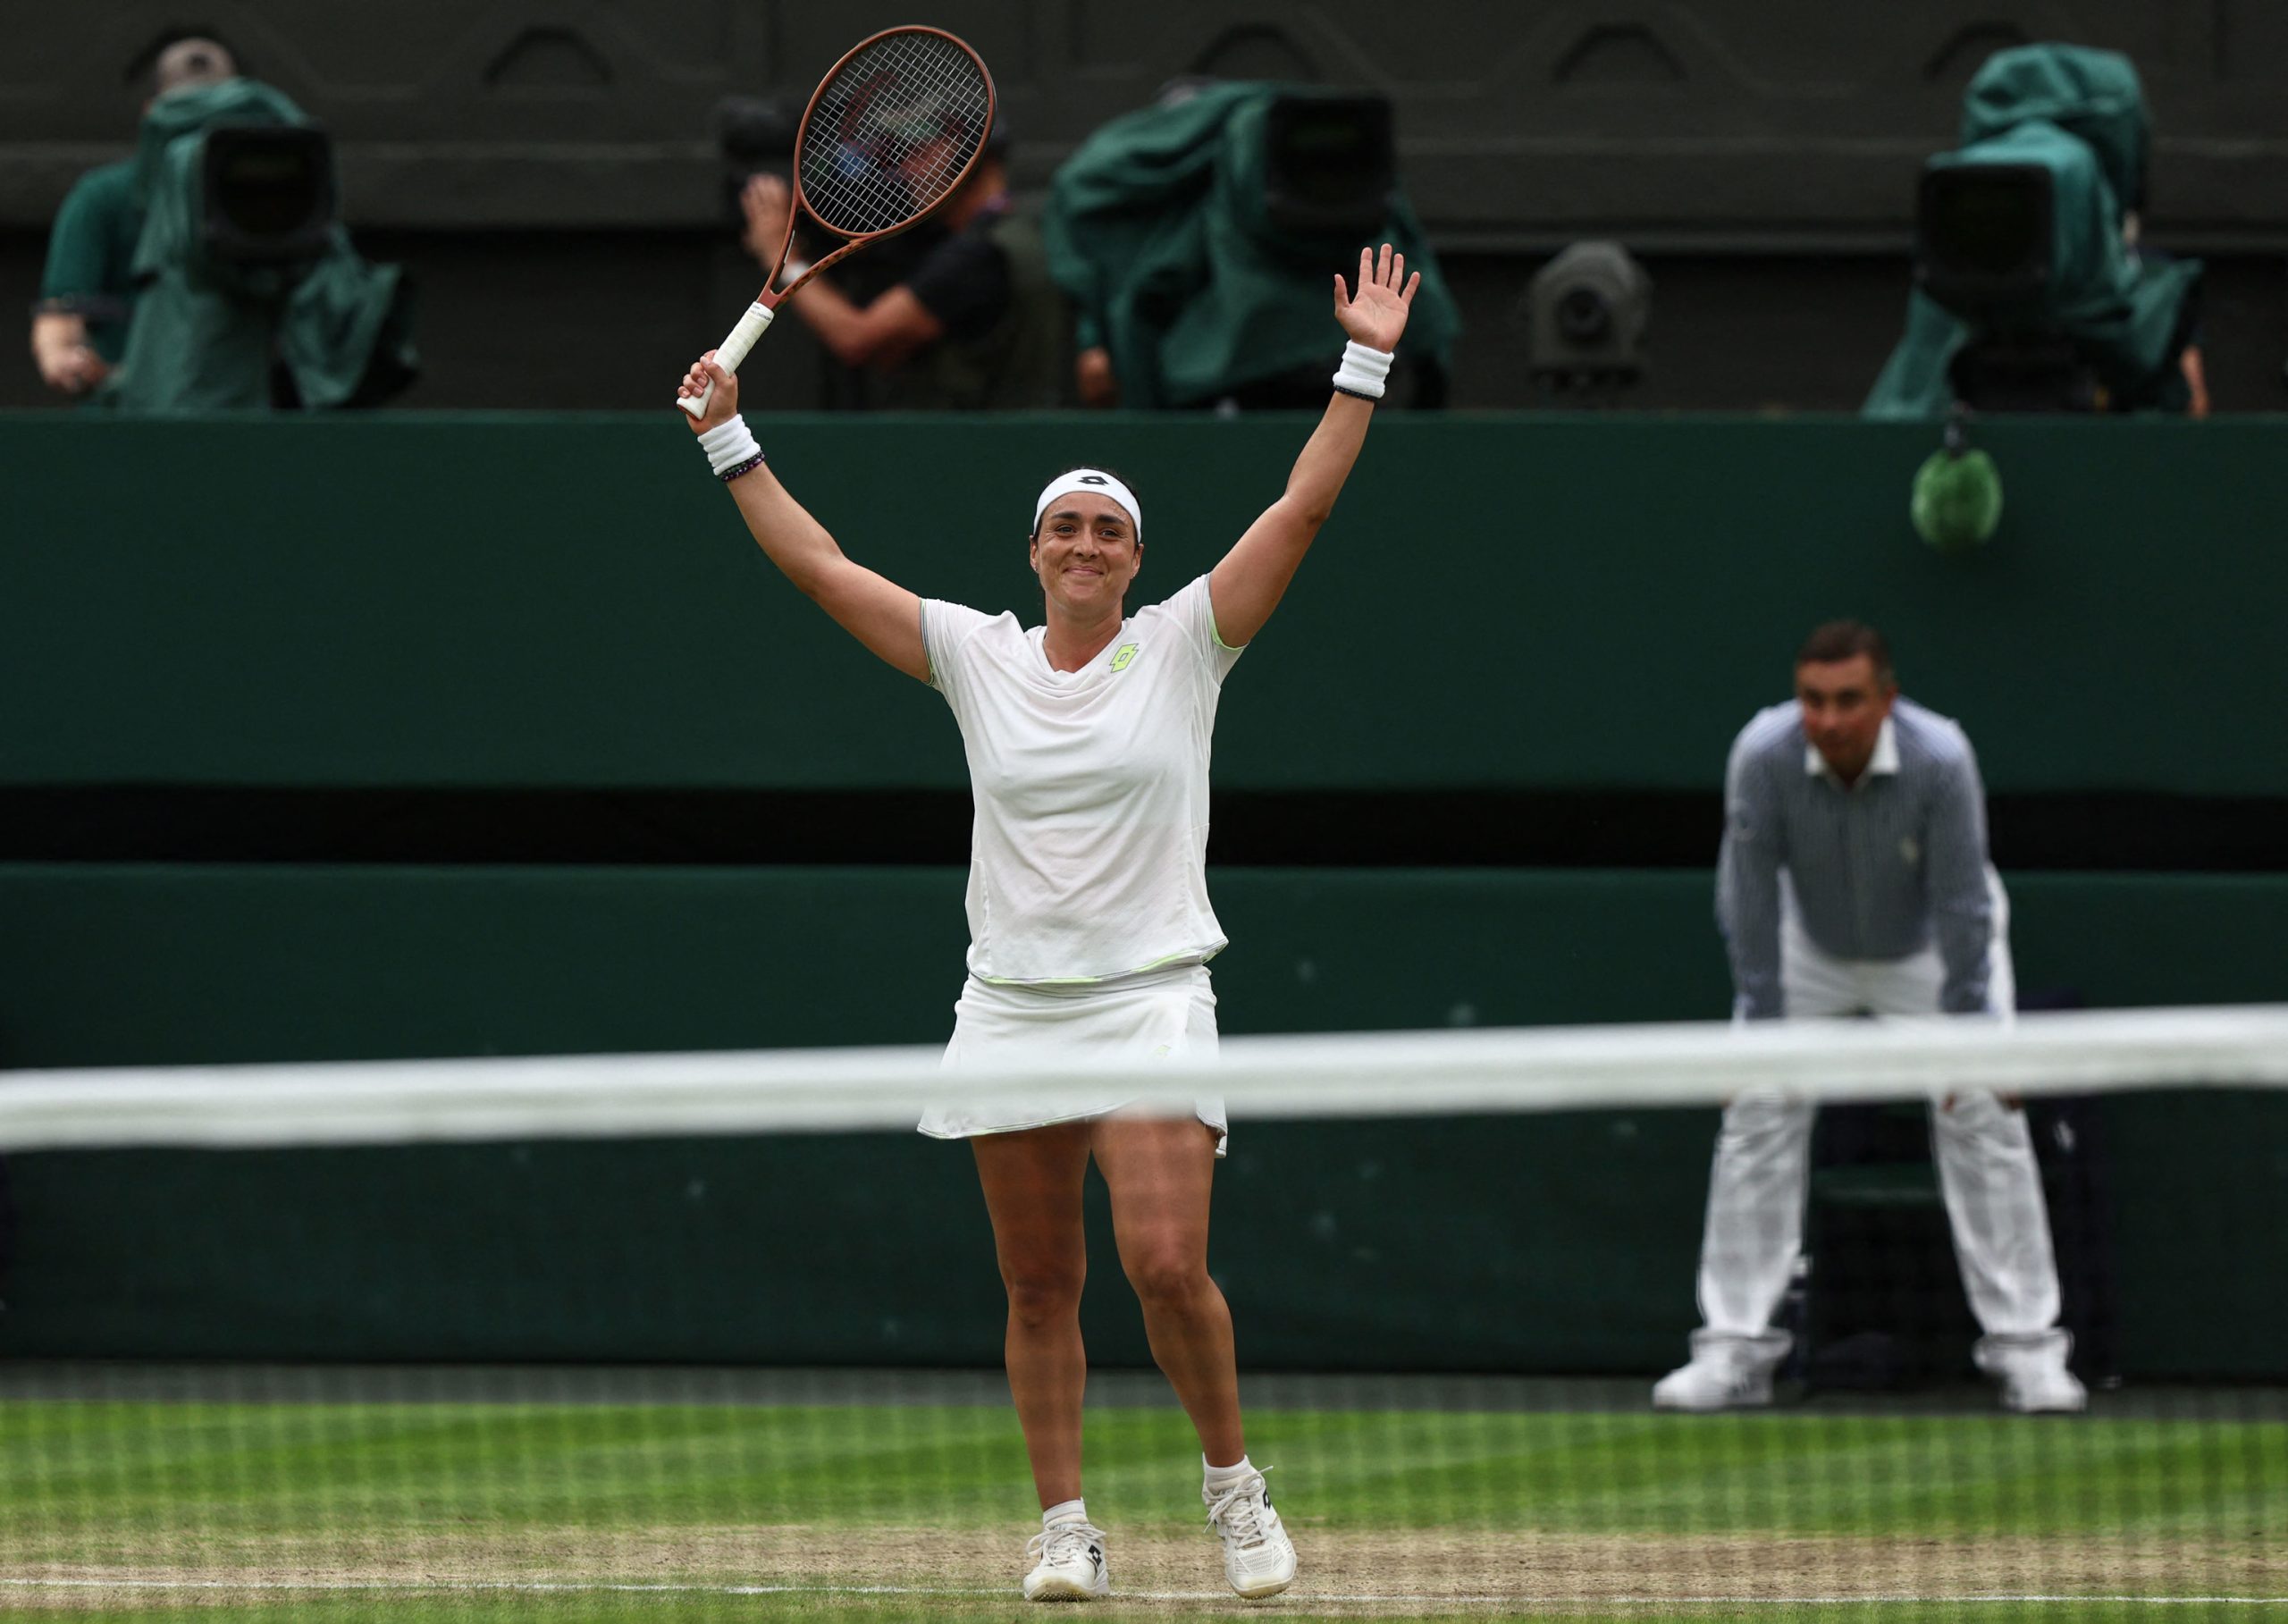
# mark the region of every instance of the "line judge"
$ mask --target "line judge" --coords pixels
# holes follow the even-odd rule
[[[1973,749],[1959,725],[1900,696],[1886,641],[1870,626],[1842,620],[1818,627],[1796,654],[1795,700],[1761,711],[1737,736],[1729,757],[1716,907],[1734,978],[1736,1020],[2014,1013],[2006,898],[1988,859],[1984,794]],[[1801,1249],[1813,1104],[1753,1090],[1728,1106],[1715,1151],[1697,1288],[1703,1325],[1691,1338],[1691,1359],[1654,1385],[1655,1408],[1698,1411],[1768,1404],[1791,1337],[1771,1325]],[[1932,1133],[1941,1188],[1968,1301],[1984,1333],[1973,1350],[1976,1365],[1999,1384],[2003,1405],[2019,1412],[2079,1412],[2087,1394],[2067,1367],[2071,1338],[2057,1325],[2060,1294],[2040,1178],[2023,1109],[1991,1092],[1963,1091],[1932,1102]]]

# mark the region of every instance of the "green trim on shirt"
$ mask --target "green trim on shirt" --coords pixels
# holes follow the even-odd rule
[[[1243,652],[1246,645],[1232,645],[1224,642],[1220,634],[1220,629],[1216,619],[1211,586],[1208,592],[1208,616],[1211,635],[1217,647],[1225,652],[1235,653]]]

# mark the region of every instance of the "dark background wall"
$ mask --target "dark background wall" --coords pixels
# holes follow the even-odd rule
[[[997,1357],[1002,1312],[975,1176],[961,1147],[895,1134],[307,1151],[39,1153],[10,1160],[21,1221],[0,1356],[581,1359],[988,1365]],[[958,983],[960,869],[637,869],[0,865],[0,1039],[9,1064],[228,1060],[942,1039]],[[1617,1109],[1483,1119],[1237,1124],[1218,1189],[1217,1275],[1240,1303],[1249,1367],[1657,1372],[1684,1347],[1714,1112]],[[1233,945],[1216,966],[1222,1021],[1229,1032],[1711,1017],[1726,1001],[1704,872],[1219,869],[1213,886]],[[2109,1194],[2072,1176],[2087,1148],[2045,1139],[2061,1238],[2114,1223],[2108,1305],[2089,1352],[2131,1378],[2279,1377],[2288,1307],[2273,1285],[2288,1266],[2288,1103],[2274,1096],[2177,1094],[2107,1098],[2099,1122],[2115,1147]],[[2028,990],[2110,1003],[2279,999],[2288,876],[2012,875],[2015,952]],[[1099,1226],[1088,1334],[1100,1362],[1149,1360]],[[1911,1334],[1947,1319],[1952,1264],[1936,1228],[1887,1259],[1928,1271],[1929,1289],[1887,1328]],[[2090,1307],[2068,1244],[2069,1309]]]
[[[2127,51],[2143,73],[2157,128],[2149,240],[2211,260],[2208,356],[2219,410],[2277,410],[2288,345],[2288,106],[2273,90],[2288,67],[2288,21],[2267,0],[2097,0],[1855,7],[1810,0],[1697,0],[1651,9],[1544,0],[1409,9],[1275,0],[1241,13],[1206,2],[1161,7],[1149,29],[1112,0],[946,0],[931,16],[972,38],[993,66],[1016,138],[1014,180],[1030,198],[1087,132],[1184,72],[1273,77],[1379,90],[1395,103],[1404,176],[1453,275],[1469,325],[1454,378],[1457,406],[1533,406],[1511,309],[1537,264],[1569,240],[1614,235],[1644,257],[1656,279],[1653,375],[1628,401],[1640,408],[1852,409],[1894,340],[1904,307],[1913,179],[1924,155],[1951,143],[1962,85],[1995,47],[2056,38]],[[427,374],[406,403],[429,407],[644,408],[741,306],[759,276],[729,243],[723,174],[707,121],[724,93],[800,95],[862,30],[911,19],[899,7],[697,0],[667,8],[553,0],[472,6],[410,0],[385,12],[235,0],[198,12],[337,134],[344,155],[349,217],[368,253],[408,263],[423,279]],[[127,0],[96,11],[55,8],[16,19],[0,78],[0,307],[21,308],[35,290],[46,222],[74,175],[127,149],[138,104],[124,68],[181,7]],[[816,405],[801,337],[774,334],[774,404]],[[0,369],[0,406],[39,400],[29,365]]]
[[[2288,599],[2280,424],[1998,419],[1985,433],[2006,484],[2006,528],[1981,551],[1947,558],[1917,542],[1906,518],[1909,482],[1936,435],[1917,425],[1476,416],[1383,422],[1273,635],[1240,668],[1219,718],[1217,781],[1223,791],[1712,791],[1730,737],[1754,707],[1787,697],[1789,654],[1813,623],[1855,611],[1887,625],[1910,693],[1967,723],[1998,792],[2288,796],[2288,760],[2256,726],[2288,697],[2268,637],[2242,633],[2235,609]],[[639,417],[100,422],[29,415],[0,424],[0,466],[17,543],[0,561],[0,785],[960,792],[962,757],[936,695],[870,660],[774,577],[670,409]],[[1024,567],[1025,498],[1055,468],[1109,455],[1153,507],[1140,591],[1164,596],[1209,567],[1283,484],[1308,420],[1071,417],[788,420],[765,433],[776,470],[855,556],[927,595],[1023,610],[1038,589]]]
[[[954,732],[936,696],[872,661],[770,573],[672,419],[636,417],[103,423],[51,415],[0,417],[0,487],[14,492],[0,600],[0,1066],[938,1041],[957,988],[967,811]],[[1287,605],[1230,681],[1219,725],[1214,891],[1234,944],[1216,969],[1231,1032],[1714,1017],[1727,1002],[1708,880],[1724,745],[1751,710],[1782,694],[1791,646],[1814,618],[1855,610],[1884,618],[1915,694],[1966,720],[1991,778],[2022,984],[2039,996],[2111,1006],[2287,998],[2281,665],[2249,613],[2284,596],[2279,425],[2008,421],[1989,434],[2010,491],[2006,528],[1977,557],[1942,559],[1913,540],[1902,510],[1927,429],[1846,422],[1494,417],[1385,422]],[[990,1361],[1000,1322],[980,1211],[962,1152],[906,1136],[279,1154],[40,1154],[11,1160],[21,1221],[0,1354]],[[1682,1348],[1712,1115],[1626,1109],[1495,1121],[1242,1125],[1224,1181],[1219,1269],[1247,1303],[1251,1365],[1653,1371]],[[774,464],[858,555],[928,593],[1026,609],[1014,503],[1069,453],[1115,451],[1155,507],[1147,579],[1166,592],[1203,568],[1270,493],[1308,426],[1300,419],[843,419],[776,425]],[[2105,1103],[2115,1157],[2116,1367],[2139,1377],[2278,1376],[2288,1124],[2275,1098],[2172,1095]],[[1106,1268],[1089,1313],[1100,1357],[1141,1362],[1135,1317]],[[2060,1186],[2060,1215],[2086,1214],[2092,1191]]]

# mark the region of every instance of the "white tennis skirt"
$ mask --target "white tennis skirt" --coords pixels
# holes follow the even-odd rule
[[[1019,1102],[963,1092],[957,1075],[947,1076],[946,1103],[924,1113],[919,1132],[945,1140],[1015,1131],[1106,1115],[1145,1103],[1133,1095],[1090,1089],[1087,1080],[1091,1060],[1212,1057],[1218,1045],[1215,997],[1207,967],[1195,963],[1099,985],[1061,987],[1014,986],[967,980],[955,1006],[955,1026],[943,1061],[948,1073],[991,1067],[1002,1059],[1071,1053],[1074,1081],[1071,1093]],[[1224,1155],[1227,1120],[1221,1095],[1199,1095],[1191,1099],[1196,1115],[1217,1134],[1217,1156]]]

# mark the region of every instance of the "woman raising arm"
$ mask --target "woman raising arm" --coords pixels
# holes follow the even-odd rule
[[[701,439],[758,542],[788,578],[877,655],[941,692],[960,725],[974,799],[967,971],[957,1002],[944,1100],[920,1123],[922,1132],[972,1143],[1007,1300],[1005,1364],[1044,1516],[1022,1590],[1028,1600],[1086,1599],[1109,1594],[1103,1532],[1089,1522],[1081,1496],[1081,1416],[1087,1367],[1077,1311],[1087,1266],[1081,1192],[1091,1160],[1108,1187],[1119,1261],[1140,1303],[1150,1347],[1201,1439],[1204,1500],[1232,1589],[1246,1598],[1275,1595],[1294,1580],[1296,1552],[1245,1446],[1230,1310],[1207,1266],[1211,1187],[1226,1127],[1220,1098],[1144,1101],[1099,1081],[1106,1063],[1212,1056],[1217,1027],[1207,963],[1226,943],[1207,899],[1205,869],[1211,733],[1222,682],[1279,602],[1356,461],[1418,281],[1388,248],[1362,254],[1355,294],[1335,277],[1334,316],[1350,341],[1328,408],[1275,500],[1208,574],[1130,615],[1125,600],[1143,565],[1140,501],[1124,480],[1101,467],[1066,469],[1038,494],[1025,546],[1042,593],[1042,625],[918,596],[853,561],[772,476],[736,412],[736,382],[706,358],[686,378],[686,396],[715,385]],[[1058,1064],[1059,1094],[996,1099],[979,1074],[1046,1055]]]

